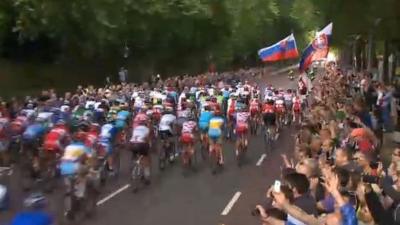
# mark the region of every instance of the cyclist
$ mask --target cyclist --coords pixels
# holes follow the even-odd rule
[[[260,108],[261,102],[260,104],[259,96],[258,94],[254,94],[252,99],[250,101],[249,108],[251,119],[253,122],[257,123],[259,120]]]
[[[168,106],[169,107],[166,107],[164,112],[160,120],[159,127],[158,126],[160,136],[163,141],[163,144],[164,150],[169,150],[169,154],[174,151],[172,143],[170,139],[173,137],[173,130],[174,132],[173,126],[176,120],[176,116],[173,113],[173,108]],[[170,161],[174,161],[174,155],[170,154]]]
[[[149,122],[149,118],[146,113],[147,109],[147,107],[146,106],[142,106],[140,109],[136,109],[138,110],[138,112],[134,117],[132,127],[133,125],[133,128],[138,125],[143,121]]]
[[[66,186],[66,195],[75,194],[79,198],[84,198],[86,188],[88,179],[87,178],[88,173],[91,166],[89,163],[93,156],[93,151],[84,144],[86,137],[87,133],[79,131],[74,134],[72,143],[67,146],[61,159],[60,168],[60,173],[64,178],[64,182]],[[71,178],[74,178],[76,182],[71,183]]]
[[[211,111],[209,106],[207,106],[203,109],[205,110],[201,112],[199,118],[199,123],[198,121],[200,132],[200,139],[203,145],[203,147],[207,147],[204,149],[207,149],[208,143],[208,141],[206,141],[208,129],[209,127],[209,122],[213,115],[212,111]]]
[[[299,124],[301,124],[302,116],[302,108],[303,102],[299,95],[295,94],[295,95],[292,101],[293,103],[292,109],[293,115],[293,121],[298,121]]]
[[[280,93],[276,92],[275,95],[275,106],[277,118],[277,124],[278,128],[282,127],[284,121],[285,109],[285,104],[283,96]]]
[[[194,133],[197,129],[197,124],[193,115],[188,116],[188,120],[183,123],[181,133],[180,140],[182,144],[183,148],[183,153],[182,157],[183,161],[183,164],[186,165],[193,155],[194,153]]]
[[[149,157],[150,139],[150,129],[147,127],[148,125],[147,121],[141,120],[140,120],[137,125],[133,130],[132,132],[132,136],[130,140],[131,146],[132,156],[132,160],[137,158],[138,155],[143,157],[142,158],[140,162],[142,165],[144,169],[144,174],[145,184],[150,184],[150,176],[151,158]]]
[[[227,133],[227,138],[229,138],[231,137],[231,133],[230,130],[233,129],[234,125],[234,117],[236,110],[237,106],[237,100],[238,96],[236,93],[232,93],[230,96],[230,99],[228,100],[227,107],[228,108],[227,113],[227,126],[229,131]]]
[[[239,147],[242,143],[244,149],[247,149],[248,141],[248,136],[247,138],[248,130],[248,122],[250,115],[250,114],[246,109],[245,105],[240,104],[240,106],[237,110],[236,117],[235,115],[236,123],[236,136],[237,134],[236,143],[236,156],[239,156]]]
[[[263,108],[263,118],[264,124],[266,131],[270,128],[272,128],[273,133],[277,133],[276,122],[276,110],[274,105],[274,101],[272,99],[268,99],[264,105]]]
[[[218,165],[223,165],[224,161],[223,159],[222,144],[222,135],[224,127],[225,121],[221,115],[220,111],[215,111],[213,116],[210,120],[209,122],[209,126],[208,135],[210,139],[210,152],[211,154],[215,152],[216,156],[219,158],[218,163]]]
[[[10,224],[11,225],[52,225],[54,224],[54,220],[52,216],[48,214],[45,210],[47,203],[45,196],[40,193],[33,193],[24,200],[24,206],[27,210],[24,211],[19,213],[15,216]]]
[[[115,138],[118,132],[118,130],[115,126],[112,119],[105,124],[101,127],[99,137],[99,144],[103,147],[107,154],[107,159],[108,169],[111,175],[115,174],[114,173],[113,162],[112,152],[113,154],[113,146]]]

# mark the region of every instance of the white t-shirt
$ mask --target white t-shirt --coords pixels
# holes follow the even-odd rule
[[[139,125],[134,128],[132,133],[132,137],[130,141],[130,142],[135,143],[145,143],[148,136],[149,136],[150,132],[149,128],[145,127],[147,126]]]
[[[170,130],[168,131],[172,132],[172,126],[171,126],[174,122],[176,120],[176,116],[172,114],[166,114],[161,117],[159,125],[159,131],[163,131]]]

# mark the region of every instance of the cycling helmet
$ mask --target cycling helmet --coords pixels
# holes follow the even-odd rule
[[[86,138],[86,133],[81,131],[76,132],[73,136],[73,140],[76,142],[84,142]]]
[[[45,196],[41,193],[31,193],[24,201],[24,207],[28,208],[39,209],[45,208],[47,204],[47,200]]]
[[[270,105],[273,105],[274,104],[274,100],[272,98],[268,98],[267,100],[266,98],[266,103]]]
[[[89,132],[99,132],[100,128],[100,125],[96,123],[91,123],[89,127]]]
[[[173,107],[167,106],[166,106],[164,111],[167,113],[172,113],[173,111]]]
[[[59,119],[55,124],[55,126],[62,126],[66,125],[66,121],[62,119]]]

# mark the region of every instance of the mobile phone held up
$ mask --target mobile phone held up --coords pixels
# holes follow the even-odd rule
[[[279,180],[275,180],[273,188],[274,193],[275,192],[280,192],[281,190],[281,182]]]

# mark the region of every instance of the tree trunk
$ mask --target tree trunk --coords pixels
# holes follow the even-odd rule
[[[368,54],[367,71],[369,71],[370,72],[372,68],[373,60],[373,39],[372,30],[369,34],[368,39]]]
[[[388,65],[389,49],[389,42],[390,41],[386,40],[384,42],[384,46],[383,63],[383,80],[385,84],[389,84],[390,83],[388,73]]]

